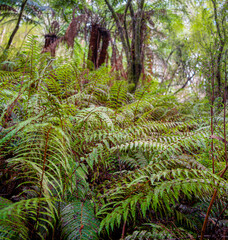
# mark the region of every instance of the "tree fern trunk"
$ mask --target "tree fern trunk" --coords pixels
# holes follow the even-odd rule
[[[97,65],[98,69],[104,62],[105,64],[105,62],[107,55],[107,51],[109,44],[110,39],[110,35],[108,31],[105,28],[102,34],[102,47],[100,53],[98,63],[98,67]]]
[[[91,69],[96,68],[97,66],[98,51],[100,43],[100,36],[98,28],[99,26],[97,24],[93,24],[92,27],[91,33],[89,46],[88,61],[88,68]],[[94,65],[92,66],[91,67],[91,62]]]

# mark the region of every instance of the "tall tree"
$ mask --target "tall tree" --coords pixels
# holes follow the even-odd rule
[[[8,50],[10,47],[12,43],[13,39],[19,28],[22,18],[23,13],[26,5],[28,1],[29,0],[23,0],[21,4],[20,10],[17,22],[15,27],[10,37],[6,47],[5,50]]]
[[[40,18],[42,12],[48,9],[50,7],[42,6],[41,5],[40,1],[36,0],[37,1],[25,0],[5,0],[0,3],[0,11],[1,9],[0,15],[2,19],[15,17],[16,23],[16,24],[10,36],[4,51],[2,58],[5,59],[8,55],[8,53],[7,53],[9,49],[12,44],[14,38],[19,29],[22,22],[22,21],[25,22],[34,24],[38,24],[39,22],[34,19]]]
[[[222,90],[228,86],[224,86],[225,78],[225,72],[226,52],[228,45],[227,31],[228,27],[227,22],[227,14],[228,2],[224,0],[221,1],[211,0],[210,1],[206,1],[200,4],[191,23],[191,33],[192,37],[191,40],[194,44],[196,50],[199,57],[199,64],[201,73],[203,76],[207,94],[209,98],[212,95],[209,84],[213,79],[214,90],[215,90],[214,94],[215,98],[219,97],[222,98],[223,96]]]
[[[143,69],[144,63],[144,57],[146,41],[148,35],[151,29],[157,30],[151,17],[155,17],[161,20],[160,23],[164,23],[167,19],[170,21],[167,16],[170,15],[170,16],[174,15],[170,7],[175,6],[180,6],[184,9],[179,8],[180,12],[186,8],[181,3],[181,1],[162,1],[158,0],[151,3],[151,2],[143,0],[128,0],[124,3],[119,2],[116,6],[110,3],[110,0],[104,0],[116,24],[118,31],[125,53],[128,65],[127,67],[128,77],[128,82],[134,84],[133,90],[135,90],[139,81]],[[120,5],[123,10],[123,14],[119,13]],[[147,26],[150,25],[150,28]],[[165,21],[164,16],[166,19]]]
[[[127,60],[128,64],[128,81],[134,84],[133,90],[135,90],[137,86],[140,76],[142,69],[142,46],[144,38],[143,32],[143,28],[145,23],[145,15],[144,10],[145,0],[139,0],[134,9],[132,0],[128,0],[125,7],[123,25],[118,15],[109,1],[110,0],[105,0],[108,7],[111,12],[116,24],[123,46]],[[129,32],[127,26],[127,14],[129,10],[130,12],[131,21],[132,27],[132,40],[130,45],[130,40]]]

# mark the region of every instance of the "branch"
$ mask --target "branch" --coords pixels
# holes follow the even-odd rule
[[[126,50],[128,50],[127,47],[126,41],[124,35],[124,31],[120,23],[120,21],[116,13],[113,8],[109,2],[109,0],[105,0],[105,2],[111,12],[114,19],[116,23],[120,37],[123,44],[123,46],[125,50],[125,53],[128,60],[129,58],[129,51]]]
[[[181,88],[176,91],[173,95],[177,94],[177,93],[186,87],[189,81],[192,81],[190,80],[194,77],[195,73],[195,71],[192,76],[188,77],[187,80]]]
[[[220,39],[220,42],[223,43],[224,41],[224,40],[221,34],[220,26],[218,22],[217,8],[216,4],[216,0],[212,0],[212,1],[214,8],[214,16],[217,29],[218,34]]]
[[[24,10],[28,0],[24,0],[22,3],[18,19],[16,26],[13,31],[10,37],[6,47],[5,50],[8,50],[9,49],[14,37],[17,32],[19,28],[20,23],[22,19],[23,13]]]
[[[127,31],[126,17],[128,9],[130,5],[132,0],[128,0],[125,10],[124,15],[124,23],[125,35],[127,43],[128,49],[129,52],[130,50],[130,46],[129,37]]]
[[[133,20],[134,18],[134,14],[135,16],[134,11],[132,4],[130,2],[130,13]]]
[[[0,20],[1,23],[5,18],[5,16],[3,16]]]

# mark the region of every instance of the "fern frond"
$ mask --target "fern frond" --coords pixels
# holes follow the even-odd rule
[[[78,200],[75,201],[70,203],[66,206],[63,209],[61,213],[62,235],[64,240],[65,239],[69,240],[80,239],[84,240],[91,239],[99,239],[97,235],[99,226],[99,222],[95,217],[93,208],[89,200],[82,202]]]
[[[126,81],[116,81],[112,87],[110,88],[109,97],[109,103],[110,107],[111,107],[116,110],[127,102],[127,85]]]
[[[19,175],[26,179],[32,178],[34,184],[36,183],[40,192],[46,196],[53,196],[53,194],[58,194],[60,198],[66,189],[65,182],[66,184],[70,177],[70,183],[76,183],[76,174],[80,179],[84,179],[83,172],[80,166],[76,163],[74,161],[71,154],[71,150],[69,140],[62,130],[49,124],[38,124],[32,126],[32,130],[29,126],[25,128],[23,133],[26,138],[19,142],[13,158],[8,160],[9,166],[13,165],[16,171],[16,168]],[[68,186],[69,190],[72,187]]]
[[[109,228],[113,229],[115,225],[120,226],[121,220],[125,221],[131,216],[134,220],[136,216],[136,210],[139,206],[142,213],[142,217],[146,218],[146,213],[151,209],[158,213],[166,215],[172,212],[172,210],[180,200],[183,193],[187,198],[191,198],[193,194],[196,196],[201,197],[206,193],[212,193],[214,188],[214,183],[221,192],[226,192],[227,187],[227,183],[223,180],[207,171],[197,170],[177,169],[167,170],[163,169],[160,171],[154,172],[154,168],[150,168],[152,172],[147,168],[138,171],[134,178],[130,177],[122,181],[117,188],[115,188],[114,192],[109,192],[110,197],[108,197],[109,203],[103,206],[97,215],[107,215],[101,222],[100,228],[101,230],[104,226],[108,232]],[[109,214],[110,208],[112,210]]]
[[[52,223],[55,218],[55,210],[52,208],[47,208],[47,203],[50,207],[50,203],[53,208],[53,204],[51,204],[52,200],[48,200],[47,198],[37,198],[22,200],[16,203],[13,203],[3,198],[0,198],[0,233],[1,239],[28,239],[29,231],[29,227],[31,227],[27,221],[30,219],[30,221],[36,220],[37,227],[41,228],[45,231],[47,231],[47,227],[53,227]],[[42,209],[46,209],[40,212],[39,216],[37,216],[37,209]],[[40,239],[43,239],[42,235]]]

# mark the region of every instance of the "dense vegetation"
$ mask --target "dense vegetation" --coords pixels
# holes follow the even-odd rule
[[[29,1],[3,0],[0,4],[0,32],[2,32],[0,62],[0,239],[57,239],[126,239],[224,239],[228,234],[228,172],[227,141],[226,137],[227,119],[227,1],[192,1],[187,5],[180,1],[96,1],[92,1],[93,5],[86,1]],[[5,33],[5,26],[12,26],[12,33]],[[44,29],[45,37],[41,34]]]

